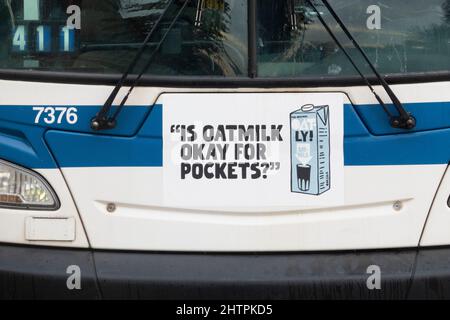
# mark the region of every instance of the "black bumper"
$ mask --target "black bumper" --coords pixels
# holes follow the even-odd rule
[[[0,299],[181,299],[185,300],[208,299],[373,299],[450,298],[450,248],[415,250],[401,250],[369,252],[257,254],[205,254],[112,252],[106,251],[72,250],[0,245]],[[78,266],[81,273],[81,289],[68,290],[67,281],[71,274],[66,272],[69,266]],[[368,289],[367,282],[369,277],[368,266],[379,266],[381,273],[381,289]]]

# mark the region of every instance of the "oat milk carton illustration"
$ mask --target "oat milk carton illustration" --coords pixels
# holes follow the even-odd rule
[[[319,195],[329,190],[331,185],[330,162],[330,149],[329,106],[323,106],[305,105],[298,110],[290,113],[291,133],[291,192],[315,195]]]

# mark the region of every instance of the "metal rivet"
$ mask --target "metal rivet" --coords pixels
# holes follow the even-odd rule
[[[108,205],[107,203],[107,208],[106,208],[109,213],[111,213],[115,211],[116,209],[116,205],[113,203],[109,203]]]
[[[100,126],[100,123],[97,121],[93,121],[91,124],[91,128],[94,130],[98,130]]]
[[[402,209],[403,205],[401,201],[396,201],[395,203],[394,201],[393,208],[394,210],[399,211]]]

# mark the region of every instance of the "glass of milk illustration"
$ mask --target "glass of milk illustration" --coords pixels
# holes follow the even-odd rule
[[[329,106],[323,106],[305,105],[290,114],[291,134],[291,192],[315,195],[319,195],[329,190],[331,185],[330,162],[329,163],[330,151],[329,122]]]

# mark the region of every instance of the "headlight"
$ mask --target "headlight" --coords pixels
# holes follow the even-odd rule
[[[54,192],[47,182],[37,173],[32,171],[5,161],[0,159],[0,207],[23,209],[50,210],[55,210],[59,208],[59,202]]]

